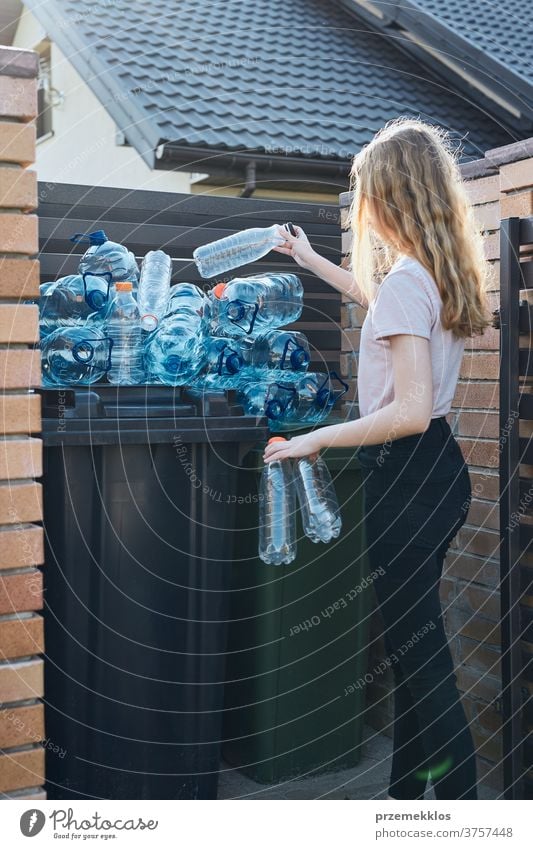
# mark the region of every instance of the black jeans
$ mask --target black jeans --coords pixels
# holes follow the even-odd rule
[[[372,571],[379,569],[374,585],[384,621],[387,662],[393,670],[395,682],[394,748],[389,794],[398,799],[423,799],[428,777],[432,780],[437,799],[476,799],[475,754],[471,735],[457,689],[453,663],[443,625],[439,589],[444,560],[449,544],[466,519],[471,497],[471,487],[467,466],[445,418],[434,419],[425,433],[400,439],[380,445],[361,448],[358,456],[364,471],[367,548]]]

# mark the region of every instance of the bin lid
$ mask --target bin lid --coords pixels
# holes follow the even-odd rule
[[[267,439],[269,433],[266,419],[244,415],[242,406],[235,402],[234,396],[222,391],[205,391],[182,387],[144,385],[132,386],[99,385],[95,384],[88,387],[42,389],[42,433],[44,446],[71,444],[105,444],[171,442],[177,435],[182,442],[254,442]]]

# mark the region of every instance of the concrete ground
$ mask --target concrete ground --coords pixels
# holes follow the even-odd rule
[[[364,799],[368,800],[385,798],[390,767],[392,746],[391,739],[367,726],[365,727],[363,751],[360,763],[355,767],[348,770],[316,774],[287,780],[275,785],[267,785],[259,784],[223,762],[221,766],[218,799],[276,799],[299,800],[332,799],[347,800]],[[497,791],[483,786],[480,791],[480,799],[497,799]],[[433,799],[434,795],[431,789],[426,795],[426,799]]]

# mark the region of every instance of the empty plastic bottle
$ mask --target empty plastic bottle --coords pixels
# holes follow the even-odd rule
[[[104,325],[106,335],[112,340],[111,359],[111,365],[107,375],[110,383],[118,385],[132,385],[144,382],[145,377],[143,363],[143,345],[139,307],[132,293],[132,283],[128,281],[116,282],[116,295],[109,307]]]
[[[206,295],[197,285],[186,282],[182,282],[173,285],[169,290],[166,308],[166,315],[173,314],[183,309],[187,309],[201,317],[203,319],[207,319],[209,308],[209,303]]]
[[[341,519],[339,507],[333,483],[329,470],[323,458],[320,455],[314,458],[306,457],[296,460],[294,464],[294,475],[296,490],[302,517],[302,523],[305,535],[313,542],[322,542],[327,543],[339,536],[341,529]]]
[[[40,285],[39,312],[39,322],[41,338],[62,327],[79,325],[85,321],[94,311],[85,300],[83,280],[80,275],[70,275],[53,282],[47,282]]]
[[[292,464],[290,460],[275,460],[264,465],[260,483],[259,518],[259,557],[265,564],[272,565],[290,564],[295,558],[297,552],[295,521],[296,498]],[[284,441],[282,437],[275,437],[272,439]]]
[[[133,289],[137,287],[139,276],[139,270],[134,254],[124,246],[118,243],[110,241],[103,230],[98,230],[89,234],[77,233],[70,240],[75,243],[89,243],[90,246],[82,257],[79,264],[79,272],[84,280],[85,296],[87,302],[93,309],[98,310],[109,300],[111,284],[120,281],[131,281]]]
[[[295,387],[298,397],[298,402],[295,417],[299,422],[306,425],[319,423],[324,421],[330,413],[334,405],[348,391],[348,385],[333,371],[328,374],[322,373],[307,373],[295,381]]]
[[[197,384],[214,389],[224,389],[237,387],[242,379],[241,374],[245,361],[239,345],[225,338],[217,337],[208,337],[204,340],[205,358],[205,364],[201,373],[198,377]]]
[[[105,336],[103,332],[86,326],[59,328],[46,336],[40,343],[43,380],[43,385],[60,386],[70,386],[91,384],[104,378],[111,365],[111,340]]]
[[[328,374],[310,372],[300,375],[288,372],[276,378],[276,370],[266,370],[263,378],[243,382],[239,388],[238,397],[248,413],[257,416],[266,416],[269,420],[269,426],[272,431],[284,431],[298,427],[304,427],[325,421],[336,401],[347,391],[347,384],[340,380],[335,372]],[[335,381],[339,384],[341,388],[335,388]]]
[[[263,257],[274,248],[283,244],[284,238],[280,233],[277,224],[267,228],[250,228],[194,249],[193,256],[199,272],[203,278],[211,278],[232,269],[249,264]]]
[[[141,318],[141,328],[148,333],[154,330],[165,313],[169,295],[172,270],[172,262],[170,256],[161,250],[147,252],[142,263],[138,294],[138,301]]]
[[[168,385],[178,386],[193,382],[204,365],[206,353],[202,331],[202,317],[188,309],[184,308],[163,318],[154,332],[147,338],[145,348],[145,366],[150,379]]]
[[[261,380],[244,381],[238,388],[238,398],[248,414],[259,417],[266,416],[269,420],[271,429],[276,429],[283,426],[287,421],[291,421],[294,414],[297,401],[296,388],[290,383],[281,383],[269,376]]]
[[[300,317],[303,305],[303,287],[299,278],[293,274],[277,274],[273,273],[242,278],[235,278],[227,284],[219,283],[210,292],[211,324],[213,335],[222,335],[233,336],[250,335],[257,336],[269,329],[278,328],[295,321]]]
[[[283,371],[306,371],[310,361],[310,353],[308,339],[301,333],[283,330],[272,330],[255,338],[252,359],[252,368],[259,371],[266,369],[273,369]]]

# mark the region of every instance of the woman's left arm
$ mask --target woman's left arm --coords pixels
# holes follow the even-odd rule
[[[389,337],[391,346],[394,378],[394,399],[390,404],[367,416],[353,421],[317,429],[311,433],[295,437],[286,442],[272,442],[265,448],[264,461],[307,456],[326,448],[354,447],[379,444],[407,436],[424,432],[430,424],[433,405],[433,388],[429,340],[419,336],[402,334]]]

